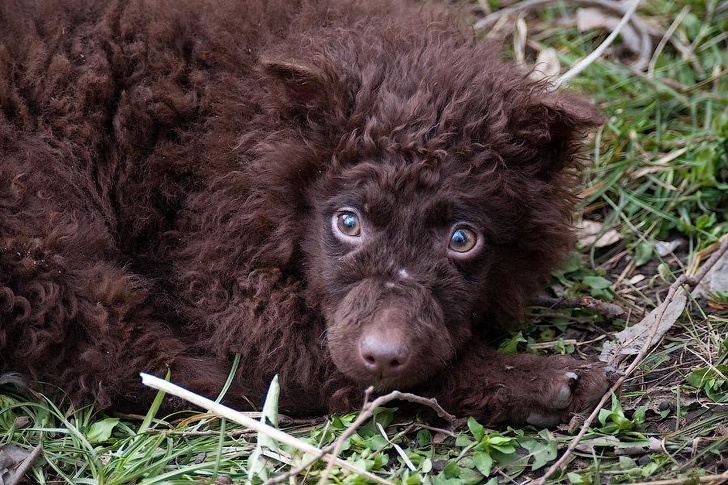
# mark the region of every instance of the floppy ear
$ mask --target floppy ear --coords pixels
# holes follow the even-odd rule
[[[260,58],[260,64],[263,72],[274,80],[273,88],[284,104],[298,111],[307,111],[323,106],[327,102],[326,78],[325,73],[313,67],[294,62],[268,58]]]
[[[534,167],[537,174],[546,178],[567,166],[573,165],[583,144],[582,140],[587,130],[603,124],[603,118],[592,104],[577,96],[566,93],[546,93],[534,99],[514,126],[514,137],[522,142],[529,153],[524,157],[528,166]]]

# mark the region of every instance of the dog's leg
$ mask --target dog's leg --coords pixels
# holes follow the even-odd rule
[[[528,423],[537,426],[552,427],[563,422],[567,422],[573,414],[591,411],[608,387],[611,377],[603,363],[575,359],[569,356],[540,356],[528,354],[508,355],[483,347],[471,351],[460,358],[443,378],[443,386],[436,396],[446,409],[459,415],[470,415],[478,417],[491,424],[506,422],[511,424]]]

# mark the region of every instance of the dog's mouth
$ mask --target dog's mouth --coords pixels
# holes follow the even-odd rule
[[[384,369],[372,368],[371,364],[366,363],[356,362],[351,359],[344,362],[337,362],[335,358],[336,367],[350,378],[364,387],[372,387],[375,392],[385,392],[393,390],[406,390],[410,389],[424,381],[430,376],[427,374],[422,374],[418,372],[413,372],[405,366],[397,369]]]
[[[452,356],[451,345],[447,344],[448,339],[434,334],[431,329],[424,329],[419,325],[399,306],[388,305],[376,312],[372,319],[362,324],[351,326],[350,314],[345,321],[336,321],[329,327],[328,336],[329,347],[333,361],[339,370],[351,379],[365,386],[373,386],[376,391],[381,392],[395,389],[404,390],[410,389],[430,378],[445,366]]]

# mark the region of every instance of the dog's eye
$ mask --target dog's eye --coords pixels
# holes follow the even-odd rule
[[[351,211],[340,211],[335,216],[336,227],[341,234],[350,237],[357,237],[361,235],[361,226],[359,218],[357,214]]]
[[[471,251],[476,246],[477,240],[477,235],[473,230],[466,227],[457,227],[451,234],[449,245],[449,249],[457,253],[465,253]]]

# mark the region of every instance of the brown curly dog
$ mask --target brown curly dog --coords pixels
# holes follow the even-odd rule
[[[169,368],[173,381],[213,397],[221,390],[236,352],[242,362],[227,401],[241,408],[260,403],[272,375],[280,374],[282,412],[298,415],[359,407],[366,386],[381,392],[395,388],[437,398],[449,411],[490,421],[552,425],[592,406],[609,383],[602,366],[568,357],[499,354],[485,342],[495,331],[516,322],[531,295],[570,249],[573,176],[584,131],[601,122],[590,104],[570,94],[549,92],[446,14],[429,7],[386,1],[93,0],[43,1],[3,0],[0,4],[0,367],[60,388],[75,401],[134,410],[149,403],[154,393],[140,385],[140,370],[163,375]]]

